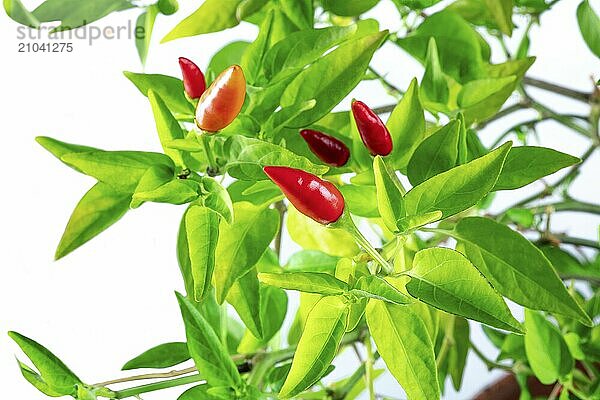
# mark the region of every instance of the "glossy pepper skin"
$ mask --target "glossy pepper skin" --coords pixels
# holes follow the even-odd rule
[[[353,100],[351,107],[352,111],[355,120],[362,140],[366,147],[372,155],[376,155],[385,156],[391,153],[393,146],[391,136],[386,126],[376,113],[371,110],[367,105],[360,101]]]
[[[315,130],[307,129],[300,131],[300,134],[307,143],[312,152],[322,161],[325,163],[335,167],[340,167],[346,164],[350,156],[350,152],[347,146],[339,140],[331,136]]]
[[[186,92],[191,99],[199,99],[206,90],[206,83],[204,75],[200,69],[195,63],[188,59],[180,56],[179,60],[179,64],[182,72],[184,88]]]
[[[245,99],[246,91],[246,81],[241,67],[237,65],[233,65],[225,70],[220,74],[203,94],[199,100],[196,110],[196,124],[202,130],[208,132],[216,132],[228,126],[237,116],[241,110]]]
[[[331,183],[323,180],[316,176],[305,171],[289,167],[273,166],[267,166],[262,169],[267,175],[282,191],[295,208],[303,214],[322,224],[328,224],[336,222],[343,214],[345,204],[343,196],[337,188]]]

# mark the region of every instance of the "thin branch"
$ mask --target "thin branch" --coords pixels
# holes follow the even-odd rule
[[[401,96],[405,94],[405,93],[406,92],[399,88],[395,85],[390,82],[381,74],[369,65],[368,69],[392,95]]]
[[[571,245],[587,247],[596,249],[600,249],[600,244],[598,241],[585,239],[583,238],[578,238],[560,234],[558,235],[555,234],[551,237],[564,244],[571,244]]]
[[[530,104],[526,102],[518,102],[501,110],[493,116],[486,120],[478,124],[476,128],[479,129],[483,129],[489,124],[495,121],[511,114],[517,111],[525,109],[530,107]]]
[[[386,114],[391,112],[395,109],[396,105],[397,104],[389,104],[391,105],[380,106],[382,107],[378,107],[371,109],[377,114]]]
[[[528,208],[532,213],[537,214],[542,214],[547,211],[554,212],[580,212],[596,214],[600,215],[600,205],[591,203],[583,202],[575,200],[565,200],[558,202],[545,204]]]
[[[529,77],[524,77],[522,81],[524,84],[548,91],[550,91],[582,102],[589,103],[591,98],[590,92],[588,93],[568,88],[541,80]]]
[[[174,370],[169,372],[161,373],[155,373],[135,375],[129,377],[119,378],[103,382],[97,383],[92,386],[97,387],[103,387],[111,385],[129,382],[152,379],[164,379],[176,377],[197,372],[197,367],[191,367],[181,370]]]

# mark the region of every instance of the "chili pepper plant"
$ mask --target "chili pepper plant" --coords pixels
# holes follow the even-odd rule
[[[146,392],[181,386],[179,400],[280,398],[329,399],[380,398],[377,377],[386,370],[398,381],[397,396],[415,400],[439,399],[451,384],[457,391],[469,377],[463,376],[468,353],[476,354],[488,368],[515,374],[523,399],[529,398],[532,378],[547,386],[551,399],[597,399],[600,395],[600,329],[598,325],[600,264],[597,239],[574,237],[552,231],[552,216],[565,211],[600,214],[600,205],[572,198],[569,190],[581,167],[599,149],[600,90],[593,81],[586,92],[527,76],[536,56],[529,54],[529,33],[558,1],[537,0],[459,1],[440,3],[434,0],[394,0],[403,27],[395,33],[380,29],[378,21],[363,17],[379,0],[205,0],[194,13],[181,20],[163,41],[224,30],[244,22],[259,26],[256,39],[225,44],[202,71],[189,47],[181,48],[181,76],[125,71],[125,76],[147,97],[154,119],[163,152],[111,151],[39,136],[37,142],[68,167],[97,179],[75,208],[56,251],[56,259],[63,258],[117,222],[125,214],[149,202],[169,203],[182,209],[178,236],[164,246],[175,249],[185,290],[172,299],[180,304],[183,335],[132,357],[123,370],[151,369],[156,371],[97,384],[84,381],[41,344],[21,334],[8,333],[28,358],[18,362],[24,378],[47,396],[92,399],[143,398]],[[58,1],[48,0],[31,13],[18,1],[3,2],[10,17],[31,26],[58,19],[65,21],[76,11],[92,22],[116,10],[142,9],[141,22],[151,29],[157,17],[178,11],[174,0],[140,7],[123,0],[103,0],[102,9],[58,7]],[[410,54],[425,68],[407,87],[399,87],[370,65],[382,45]],[[590,142],[587,152],[574,155],[532,144],[538,122],[553,120]],[[583,39],[595,56],[600,56],[600,21],[587,0],[569,18],[577,19]],[[485,145],[478,134],[483,127],[521,109],[535,110],[539,115],[497,135],[496,143]],[[567,115],[529,94],[532,86],[585,104],[585,115]],[[544,188],[502,210],[493,207],[495,193],[521,188],[547,178]],[[380,82],[395,101],[381,108],[379,98],[352,99],[353,89],[363,81]],[[353,373],[342,380],[329,380],[337,354],[349,347],[358,351]],[[482,329],[500,354],[491,359],[470,338],[470,329]],[[490,42],[505,49],[500,62],[490,62]],[[505,44],[515,30],[520,36],[516,51]],[[285,257],[288,239],[302,249]],[[149,39],[137,44],[145,61]],[[177,367],[191,359],[191,368]],[[286,315],[294,322],[284,325]]]

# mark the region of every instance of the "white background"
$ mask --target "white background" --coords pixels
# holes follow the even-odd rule
[[[32,400],[45,398],[20,377],[14,358],[17,348],[4,333],[9,330],[16,330],[38,340],[57,354],[86,382],[92,383],[120,376],[118,369],[129,358],[154,345],[184,338],[178,309],[173,291],[182,289],[175,254],[176,233],[183,207],[148,204],[127,214],[121,221],[80,249],[58,262],[52,262],[55,247],[72,210],[79,199],[94,181],[69,169],[35,143],[36,135],[47,135],[66,141],[108,149],[160,150],[148,102],[122,74],[123,70],[137,71],[141,69],[132,40],[100,40],[91,45],[75,39],[72,54],[17,54],[16,24],[0,12],[0,53],[3,59],[0,76],[1,127],[0,210],[0,372],[3,397]],[[600,64],[581,40],[575,17],[576,0],[563,0],[542,18],[542,28],[534,27],[532,34],[532,53],[539,58],[528,74],[582,90],[591,90],[590,75],[600,78]],[[158,40],[178,21],[196,8],[198,1],[188,1],[174,17],[159,17],[146,71],[179,76],[177,57],[187,56],[205,68],[211,55],[226,43],[238,38],[252,40],[257,30],[247,23],[225,32],[158,45]],[[401,87],[406,87],[413,76],[422,77],[422,68],[398,48],[388,44],[378,54],[373,65]],[[577,155],[585,151],[588,142],[549,121],[540,125],[539,133],[544,145]],[[597,153],[586,165],[572,192],[576,198],[597,202],[600,198],[600,160]],[[579,214],[562,214],[554,220],[554,229],[594,240],[597,236],[599,219]],[[469,357],[463,393],[447,393],[447,399],[466,399],[491,379],[477,359]],[[390,100],[376,83],[362,83],[353,94],[374,106],[388,104]],[[389,0],[384,0],[369,14],[379,19],[383,28],[398,29],[397,14]],[[560,112],[585,112],[587,107],[532,89],[534,95]],[[489,126],[480,136],[488,143],[515,122],[515,116]],[[392,377],[384,376],[377,383],[378,392],[401,398],[402,393]],[[97,25],[124,25],[137,17],[137,11],[127,11],[100,21]],[[499,208],[542,186],[531,185],[516,193],[501,193],[498,197]],[[347,367],[355,359],[347,352],[333,376],[345,376],[353,370]],[[145,399],[175,399],[180,390],[144,396]],[[480,332],[476,330],[471,334],[485,351],[492,351]],[[532,112],[522,111],[517,118],[529,118]],[[522,30],[517,30],[512,45],[516,46]],[[591,0],[592,5],[599,11],[599,0]],[[32,7],[39,3],[33,0],[24,2]],[[517,17],[514,21],[521,27],[525,22]]]

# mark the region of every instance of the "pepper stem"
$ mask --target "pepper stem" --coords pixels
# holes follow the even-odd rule
[[[208,140],[208,136],[205,132],[201,131],[200,135],[200,140],[201,142],[207,158],[209,168],[209,172],[216,172],[217,170],[217,163],[209,143]]]
[[[393,273],[393,268],[385,259],[371,244],[364,236],[356,226],[350,216],[345,209],[342,215],[332,226],[334,228],[340,228],[350,233],[361,248],[375,260],[381,267],[384,273],[389,275]]]

